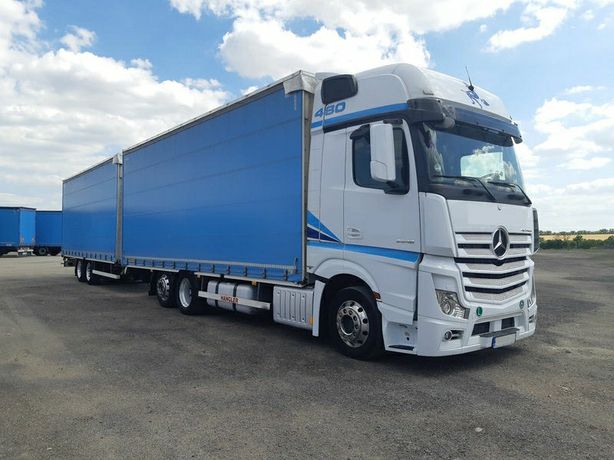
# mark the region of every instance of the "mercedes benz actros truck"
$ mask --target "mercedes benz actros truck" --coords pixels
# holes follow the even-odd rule
[[[523,139],[500,99],[486,90],[434,71],[399,63],[355,74],[312,74],[301,71],[130,148],[63,182],[63,255],[79,280],[94,284],[103,279],[136,278],[150,281],[150,291],[163,307],[175,307],[186,315],[217,307],[249,314],[267,311],[275,322],[308,330],[315,336],[327,335],[341,352],[355,358],[371,358],[385,351],[430,356],[443,356],[506,346],[535,334],[537,308],[532,256],[538,248],[537,213],[527,195],[514,147]]]

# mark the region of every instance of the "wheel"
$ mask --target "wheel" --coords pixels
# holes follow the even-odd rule
[[[84,282],[86,281],[85,274],[85,261],[82,259],[78,259],[75,264],[75,274],[79,282]]]
[[[61,250],[57,249],[53,249],[55,250],[50,250],[49,252],[51,256],[56,256],[60,254]]]
[[[99,275],[94,274],[93,271],[95,268],[95,263],[91,261],[88,261],[85,266],[85,278],[86,282],[90,285],[96,285],[100,283],[100,279]]]
[[[187,273],[178,275],[176,289],[176,304],[182,314],[193,315],[202,313],[204,309],[202,300],[198,296],[198,285],[195,277],[191,274]]]
[[[372,359],[383,353],[383,343],[381,323],[381,317],[371,291],[364,286],[355,286],[342,289],[334,297],[329,307],[329,331],[336,348],[345,355],[356,359]]]
[[[158,274],[155,285],[155,290],[158,301],[160,305],[167,308],[171,308],[176,306],[175,301],[175,276],[169,273],[162,273]]]
[[[40,256],[47,256],[48,254],[48,248],[46,247],[37,247],[35,251],[35,255]]]

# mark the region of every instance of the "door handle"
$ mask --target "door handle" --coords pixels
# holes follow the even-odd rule
[[[362,235],[360,229],[352,227],[348,227],[347,229],[346,227],[346,236],[351,239],[358,239],[362,238]]]

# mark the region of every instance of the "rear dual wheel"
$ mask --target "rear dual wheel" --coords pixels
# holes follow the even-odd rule
[[[199,287],[195,276],[189,273],[182,273],[177,276],[176,297],[176,304],[180,312],[187,315],[194,315],[203,313],[205,309],[204,303],[198,295]]]
[[[76,275],[78,281],[80,282],[84,282],[86,281],[85,274],[85,269],[86,261],[83,259],[77,259],[75,263],[75,277]]]
[[[195,276],[190,273],[180,273],[176,274],[165,272],[157,274],[155,285],[155,290],[158,301],[160,305],[166,308],[177,307],[181,313],[189,315],[201,314],[204,310],[204,306],[202,301],[198,296],[198,284]]]
[[[91,285],[95,285],[100,284],[100,280],[101,280],[100,276],[92,272],[95,268],[95,263],[91,261],[87,261],[85,268],[85,280],[87,283]]]
[[[169,308],[175,307],[175,277],[173,274],[166,272],[162,272],[157,275],[155,282],[155,289],[157,300],[162,307]]]

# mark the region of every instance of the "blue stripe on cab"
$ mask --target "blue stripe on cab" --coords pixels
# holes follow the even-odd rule
[[[323,126],[328,126],[349,121],[391,112],[400,111],[408,109],[408,103],[401,103],[399,104],[393,104],[355,112],[348,114],[313,122],[311,125],[311,129]]]
[[[373,255],[402,260],[413,263],[417,262],[420,256],[420,253],[409,251],[358,245],[346,245],[338,243],[330,243],[319,241],[308,241],[309,246],[326,248],[328,249],[348,251]]]
[[[340,242],[339,238],[329,229],[322,223],[319,220],[314,214],[309,211],[307,213],[307,221],[309,226],[316,228],[320,232],[322,236],[328,237],[322,239],[328,239],[332,241],[336,241]]]

